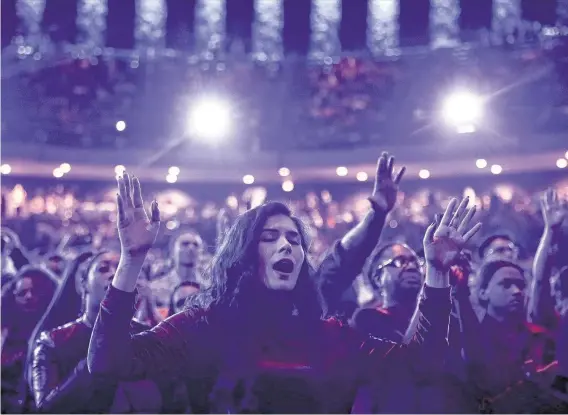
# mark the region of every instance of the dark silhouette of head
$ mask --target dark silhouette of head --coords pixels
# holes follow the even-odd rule
[[[3,326],[4,324],[4,319],[17,321],[26,315],[32,316],[40,316],[44,313],[50,302],[53,296],[57,286],[55,275],[45,268],[32,266],[24,266],[18,273],[10,283],[4,288],[3,299],[3,309],[8,307],[13,310],[9,313],[3,313]]]
[[[506,320],[512,318],[516,320],[523,317],[525,313],[525,307],[527,280],[523,269],[515,262],[504,259],[492,259],[483,263],[479,270],[480,287],[479,292],[480,303],[487,307],[487,312],[493,317]]]
[[[191,301],[190,297],[191,298],[195,297],[201,288],[199,284],[195,282],[191,281],[182,281],[172,292],[170,298],[168,316],[170,316],[183,310],[186,306],[186,302]]]

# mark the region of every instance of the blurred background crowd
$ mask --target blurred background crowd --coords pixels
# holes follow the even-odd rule
[[[392,0],[294,1],[259,1],[121,0],[68,2],[64,8],[57,1],[2,0],[2,177],[2,412],[19,412],[31,400],[23,374],[38,332],[77,318],[80,301],[48,325],[44,314],[56,292],[60,295],[66,282],[95,268],[104,275],[115,272],[119,245],[116,230],[116,187],[112,180],[127,168],[144,182],[145,201],[158,200],[164,224],[144,269],[145,277],[138,317],[150,326],[182,308],[186,297],[210,285],[199,276],[222,234],[238,214],[272,200],[284,201],[312,228],[311,258],[317,263],[338,238],[357,225],[367,211],[379,150],[387,150],[408,168],[395,209],[388,216],[379,246],[395,242],[407,245],[420,255],[424,230],[453,197],[469,196],[484,229],[467,245],[476,271],[485,260],[480,248],[495,234],[507,242],[505,252],[531,274],[545,225],[541,202],[545,189],[553,189],[563,210],[568,202],[568,7],[563,0],[522,1],[454,0],[445,2]],[[380,294],[363,271],[354,283],[357,308],[380,304]],[[568,265],[568,221],[564,220],[555,243],[555,272]],[[190,275],[179,275],[179,263],[190,264]],[[8,317],[23,311],[29,312],[20,322]],[[112,253],[101,262],[96,253],[104,249]],[[79,282],[74,297],[84,295]]]

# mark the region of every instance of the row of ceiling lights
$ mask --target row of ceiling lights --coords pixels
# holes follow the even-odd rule
[[[53,170],[53,177],[60,178],[71,171],[71,165],[68,163],[63,163]],[[168,183],[176,183],[180,172],[180,168],[175,166],[171,166],[166,177]],[[561,169],[568,167],[568,150],[563,158],[557,159],[556,166]],[[288,192],[293,190],[295,184],[289,179],[283,181],[282,186],[283,190]],[[349,173],[348,167],[341,166],[336,168],[336,174],[340,177],[346,177]],[[255,183],[255,178],[252,174],[247,174],[242,177],[243,184],[251,185]],[[358,171],[355,176],[358,181],[363,182],[369,180],[369,175],[363,171]],[[495,175],[501,174],[503,170],[502,166],[498,164],[492,164],[490,168],[491,173]],[[475,163],[476,167],[480,169],[486,169],[489,164],[487,160],[483,159],[477,159]],[[2,164],[0,168],[1,175],[7,175],[11,173],[12,169],[9,164]],[[282,177],[289,177],[291,173],[290,169],[286,167],[281,167],[277,173]],[[421,169],[418,173],[419,178],[424,179],[430,178],[431,174],[429,170],[425,169]],[[126,168],[122,165],[117,165],[114,170],[117,176],[122,174]]]

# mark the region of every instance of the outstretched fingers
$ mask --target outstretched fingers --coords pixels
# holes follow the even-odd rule
[[[476,206],[474,206],[470,208],[462,219],[457,228],[457,231],[462,235],[465,233],[468,228],[471,221],[476,212]]]
[[[394,182],[397,186],[399,184],[406,170],[406,167],[403,166],[398,172],[394,180]]]
[[[120,194],[116,194],[117,200],[117,221],[118,227],[123,228],[127,226],[128,225],[127,220],[127,219],[124,207],[124,203],[122,198]]]
[[[394,160],[394,156],[393,158],[392,156],[388,158],[387,169],[388,176],[391,177],[393,176]]]
[[[127,206],[127,198],[128,198],[127,194],[127,190],[124,177],[122,176],[118,176],[117,178],[119,194],[122,200],[123,206],[125,209]]]
[[[544,194],[540,199],[540,203],[541,209],[542,212],[546,212],[548,210],[549,206],[546,198]]]
[[[127,207],[132,208],[134,207],[132,197],[132,187],[131,178],[127,172],[126,173],[126,169],[123,173],[123,177],[125,188],[126,193],[126,197],[123,202],[125,202]]]
[[[449,226],[450,224],[451,219],[453,215],[457,201],[455,198],[452,198],[449,203],[445,211],[440,223],[440,226]]]
[[[154,200],[151,205],[151,222],[155,224],[160,222],[160,210],[159,212],[158,204],[156,200]]]
[[[553,188],[548,188],[545,192],[543,197],[542,199],[544,202],[545,209],[548,210],[552,208],[555,204],[557,199],[556,194],[556,193]]]
[[[429,225],[425,232],[423,241],[425,245],[430,244],[433,240],[435,231],[437,227],[437,224],[435,220],[434,222]]]
[[[482,224],[478,222],[478,223],[471,228],[463,237],[465,243],[466,243],[481,229],[482,225]]]
[[[467,197],[462,200],[454,214],[450,222],[450,226],[451,226],[457,229],[459,225],[463,222],[463,217],[467,207],[469,203],[469,198]]]
[[[377,162],[376,177],[376,182],[384,180],[392,180],[394,184],[399,184],[407,168],[403,167],[395,174],[394,169],[395,159],[393,156],[389,156],[388,152],[382,152],[381,156],[379,157]]]
[[[134,208],[142,208],[143,206],[143,201],[141,187],[139,180],[137,177],[133,177],[132,181],[133,193],[133,204]]]
[[[381,178],[388,171],[387,168],[388,168],[387,163],[387,153],[383,152],[379,158],[378,161],[377,166],[377,170],[376,175],[377,173],[377,179]]]

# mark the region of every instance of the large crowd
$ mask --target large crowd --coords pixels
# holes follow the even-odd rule
[[[424,142],[430,136],[420,131],[434,122],[443,95],[460,84],[482,95],[501,91],[491,98],[495,126],[503,135],[514,134],[520,136],[526,146],[534,146],[526,132],[541,134],[557,133],[567,125],[562,110],[567,100],[561,44],[549,49],[529,48],[507,51],[479,48],[448,54],[442,53],[380,61],[359,57],[338,58],[323,65],[308,64],[305,60],[289,58],[279,63],[265,64],[254,63],[243,54],[228,54],[223,61],[202,61],[180,57],[153,61],[103,54],[82,57],[70,56],[43,65],[37,71],[17,73],[10,81],[2,80],[5,100],[3,126],[5,139],[75,147],[131,148],[135,145],[139,147],[159,148],[164,140],[176,139],[187,134],[186,123],[192,103],[203,95],[229,101],[234,116],[231,145],[241,149],[285,150],[302,149],[348,148],[352,146],[380,146],[404,136],[407,144]],[[278,133],[284,124],[288,133],[285,140]],[[117,131],[119,120],[126,123]],[[157,104],[163,111],[152,111]]]
[[[294,197],[284,205],[267,201],[267,189],[253,188],[217,201],[198,200],[180,191],[149,192],[148,220],[131,211],[138,203],[137,180],[119,178],[119,204],[116,191],[106,194],[74,194],[60,184],[51,189],[16,186],[2,193],[2,413],[27,412],[234,412],[357,411],[366,413],[499,412],[538,411],[563,413],[568,402],[566,325],[568,276],[567,189],[564,182],[533,193],[509,186],[478,194],[470,187],[457,194],[442,190],[408,193],[383,171],[376,179],[375,188],[352,195],[335,195],[325,190]],[[302,266],[304,253],[316,270],[312,277],[323,300],[319,313],[355,330],[360,336],[412,344],[421,350],[415,367],[393,357],[393,370],[381,366],[355,381],[353,361],[345,367],[339,349],[323,355],[339,365],[332,376],[309,357],[314,343],[333,340],[316,335],[309,316],[316,300],[306,293],[292,301],[291,316],[283,317],[289,300],[283,293],[309,290]],[[435,266],[446,271],[452,289],[449,332],[432,300],[445,304],[439,290]],[[267,347],[277,347],[272,356],[249,355],[240,336],[249,336]],[[127,337],[129,313],[120,303],[130,304],[129,291],[137,291],[131,335],[153,327],[151,334]],[[210,340],[193,344],[191,332],[208,322],[200,335]],[[295,338],[306,329],[313,330],[306,345]],[[310,228],[295,230],[296,218],[288,224],[286,217],[297,218]],[[298,288],[284,288],[295,274]],[[126,263],[133,274],[126,278],[120,271]],[[195,363],[181,346],[195,350]],[[270,330],[266,324],[282,327],[280,335]],[[478,221],[483,227],[465,234]],[[381,343],[364,345],[380,351]],[[204,312],[213,314],[203,321],[198,316]],[[248,293],[254,297],[239,297],[239,289]],[[434,250],[436,240],[449,240]],[[437,229],[436,238],[422,240]],[[256,274],[266,280],[257,287]],[[122,201],[134,194],[135,203]],[[454,225],[457,233],[443,234]],[[161,215],[161,231],[155,223]],[[148,224],[136,229],[139,220]],[[466,230],[453,221],[463,221]]]
[[[290,54],[278,62],[251,59],[236,39],[227,53],[208,59],[169,50],[157,55],[98,48],[81,50],[58,43],[50,54],[28,47],[20,35],[13,41],[9,75],[1,79],[3,153],[1,200],[1,413],[568,413],[568,181],[558,173],[527,171],[515,175],[506,168],[469,178],[465,171],[445,179],[419,174],[420,180],[405,177],[405,167],[384,151],[378,158],[376,174],[356,183],[345,181],[308,183],[300,177],[287,190],[283,183],[239,184],[167,182],[140,183],[135,169],[116,168],[116,185],[93,180],[83,181],[60,170],[49,180],[15,167],[29,145],[46,165],[55,161],[41,149],[78,148],[86,161],[64,149],[67,162],[86,168],[104,150],[113,149],[132,166],[130,150],[157,151],[152,167],[169,159],[168,145],[176,140],[191,145],[198,136],[187,125],[189,109],[203,96],[229,102],[232,129],[217,150],[245,154],[259,150],[275,161],[283,153],[294,165],[296,152],[323,154],[326,149],[397,148],[416,164],[458,156],[495,158],[563,149],[567,125],[566,40],[557,35],[530,40],[544,28],[527,27],[497,48],[476,43],[373,59],[366,53],[329,57],[318,63]],[[462,87],[484,102],[486,119],[463,136],[441,122],[440,101]],[[567,166],[568,153],[556,163],[559,170]],[[189,166],[176,146],[181,167]],[[349,164],[365,163],[348,154]]]

